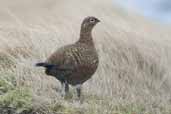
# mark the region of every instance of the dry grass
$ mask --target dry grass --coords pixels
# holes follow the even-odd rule
[[[171,48],[170,43],[171,43],[169,30],[168,30],[160,25],[152,24],[141,17],[137,15],[132,15],[119,9],[114,7],[109,1],[99,0],[101,1],[94,0],[82,1],[76,0],[66,1],[68,0],[58,1],[46,1],[42,2],[38,1],[31,7],[29,1],[27,7],[16,5],[18,3],[11,3],[8,9],[4,9],[10,18],[9,24],[2,23],[0,27],[0,75],[5,77],[4,72],[9,72],[15,74],[16,83],[16,87],[20,87],[23,86],[29,88],[32,92],[32,104],[37,111],[45,114],[59,112],[69,114],[98,114],[142,114],[167,114],[171,113],[171,77]],[[63,45],[72,43],[78,39],[79,29],[82,19],[88,15],[93,15],[98,17],[102,21],[94,30],[93,35],[100,58],[100,65],[96,74],[84,86],[84,93],[85,101],[79,106],[75,100],[62,100],[57,90],[61,87],[60,86],[59,82],[52,77],[45,76],[43,69],[35,68],[34,65],[37,62],[42,61],[56,49]]]

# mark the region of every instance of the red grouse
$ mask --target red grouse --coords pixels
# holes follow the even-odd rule
[[[86,81],[92,77],[92,76],[95,72],[98,66],[99,61],[97,52],[96,51],[92,36],[92,30],[97,23],[101,21],[95,17],[89,16],[91,17],[86,17],[83,21],[81,25],[80,36],[79,40],[73,44],[64,46],[60,48],[49,57],[46,61],[41,63],[37,63],[36,66],[40,66],[45,67],[45,74],[53,76],[61,82],[62,86],[62,88],[65,94],[68,92],[69,92],[69,84],[75,86],[76,86],[77,94],[77,95],[80,99],[81,93],[81,85]]]

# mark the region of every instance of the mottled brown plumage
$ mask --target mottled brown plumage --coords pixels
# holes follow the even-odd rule
[[[70,45],[66,45],[66,46],[60,48],[55,52],[43,63],[39,63],[35,64],[38,66],[42,66],[46,68],[46,74],[49,75],[56,77],[62,84],[65,88],[65,92],[68,92],[69,90],[69,85],[67,84],[70,84],[74,86],[77,86],[77,89],[78,97],[80,97],[81,91],[81,85],[90,78],[92,77],[92,76],[95,72],[98,66],[99,61],[97,52],[96,51],[93,40],[92,35],[92,31],[93,27],[100,21],[97,18],[93,17],[88,17],[84,19],[82,23],[80,32],[80,36],[79,40],[75,43]]]

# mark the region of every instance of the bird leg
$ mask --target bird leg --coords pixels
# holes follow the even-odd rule
[[[76,86],[77,96],[80,100],[81,94],[81,85],[79,84],[77,85]]]
[[[69,91],[69,83],[68,85],[67,81],[65,81],[65,93],[68,93]]]
[[[63,82],[61,82],[61,87],[62,85],[61,91],[61,95],[62,97],[66,97],[66,96],[69,91],[69,83],[68,85],[67,81]]]
[[[61,82],[61,96],[64,97],[65,95],[65,86],[64,82]]]

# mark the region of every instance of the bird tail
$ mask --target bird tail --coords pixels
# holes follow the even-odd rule
[[[40,63],[36,63],[35,66],[38,67],[42,67],[49,68],[55,66],[55,65],[47,63],[41,62]]]

